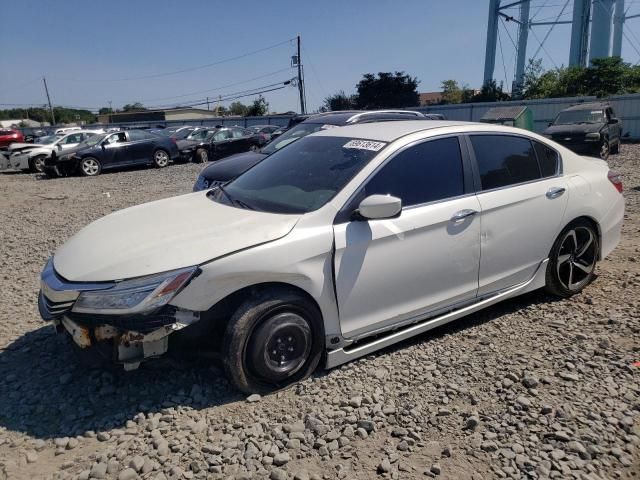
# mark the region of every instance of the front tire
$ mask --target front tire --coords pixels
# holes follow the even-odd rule
[[[223,342],[223,358],[225,371],[233,386],[246,393],[265,393],[298,382],[309,376],[318,366],[323,349],[322,317],[317,307],[300,293],[283,288],[278,288],[259,293],[243,303],[236,311],[227,325]]]
[[[611,148],[608,140],[604,139],[606,140],[603,140],[600,147],[599,154],[600,158],[604,160],[607,160],[610,154],[611,150]]]
[[[153,157],[153,161],[154,165],[158,168],[163,168],[168,166],[170,158],[169,153],[162,149],[159,149],[154,152]]]
[[[33,173],[42,173],[44,170],[46,155],[39,155],[29,160],[29,170]]]
[[[100,162],[97,158],[93,157],[85,157],[80,161],[79,165],[79,169],[80,173],[84,176],[96,176],[100,174],[102,167]]]
[[[566,298],[580,292],[594,279],[599,250],[599,242],[598,235],[593,225],[589,221],[579,220],[570,224],[564,229],[556,240],[552,248],[546,274],[546,290],[550,293],[559,297]]]

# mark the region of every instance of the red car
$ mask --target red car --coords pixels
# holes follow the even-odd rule
[[[0,129],[0,148],[4,148],[8,146],[13,143],[24,143],[24,137],[22,133],[18,130],[10,129]]]

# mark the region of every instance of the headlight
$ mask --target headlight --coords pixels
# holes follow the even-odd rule
[[[596,132],[592,133],[588,133],[585,135],[585,139],[588,141],[596,141],[600,140],[600,133]]]
[[[78,313],[86,313],[122,315],[148,313],[167,304],[186,284],[198,270],[197,266],[184,269],[176,270],[160,274],[119,282],[111,289],[96,291],[86,291],[81,293],[74,305],[72,311]]]
[[[209,182],[207,178],[203,175],[199,175],[194,185],[193,190],[195,192],[207,189],[209,186]]]

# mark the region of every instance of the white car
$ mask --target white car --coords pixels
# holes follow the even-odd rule
[[[57,154],[74,147],[91,136],[96,135],[97,131],[81,130],[79,131],[75,130],[69,133],[56,134],[39,138],[36,143],[14,143],[9,146],[7,154],[8,160],[4,168],[27,170],[34,172],[42,172],[44,169],[44,161],[54,152]]]
[[[323,359],[325,368],[338,365],[504,300],[542,287],[563,298],[581,291],[594,277],[595,267],[619,242],[624,210],[621,178],[600,159],[581,157],[537,134],[509,127],[446,121],[407,121],[363,124],[320,131],[279,150],[225,186],[144,204],[116,212],[88,225],[59,248],[43,271],[39,304],[41,315],[87,350],[105,345],[127,369],[166,351],[168,336],[180,330],[197,332],[207,345],[219,347],[229,379],[244,392],[264,391],[297,381],[309,375]]]

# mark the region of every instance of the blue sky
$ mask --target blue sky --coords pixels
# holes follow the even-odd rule
[[[44,103],[46,99],[40,76],[46,75],[54,104],[95,108],[107,106],[110,99],[115,108],[138,100],[149,106],[190,101],[238,92],[279,82],[296,75],[289,67],[295,44],[286,40],[302,35],[308,106],[311,111],[321,105],[323,98],[341,89],[351,94],[363,73],[402,70],[420,79],[419,91],[438,91],[441,81],[452,78],[476,88],[482,83],[488,4],[488,0],[354,0],[292,1],[142,0],[78,1],[21,0],[11,3],[11,22],[5,15],[0,35],[3,50],[0,74],[0,103]],[[570,25],[559,25],[554,29],[538,54],[547,68],[567,63]],[[502,54],[498,48],[494,78],[510,83],[513,77],[515,24],[500,23]],[[291,87],[264,94],[273,111],[298,110],[297,91]],[[538,20],[553,19],[560,13],[565,0],[532,0],[532,12]],[[130,79],[190,68],[249,53],[282,42],[286,43],[259,53],[214,66],[177,74],[141,79]],[[532,57],[549,28],[539,26],[530,37],[528,55]],[[639,49],[640,40],[640,19],[628,21],[627,30]],[[635,64],[640,58],[626,38],[623,43],[623,58]],[[640,12],[640,1],[627,0],[632,14]],[[572,0],[560,18],[570,20]],[[253,97],[241,99],[248,104]]]

